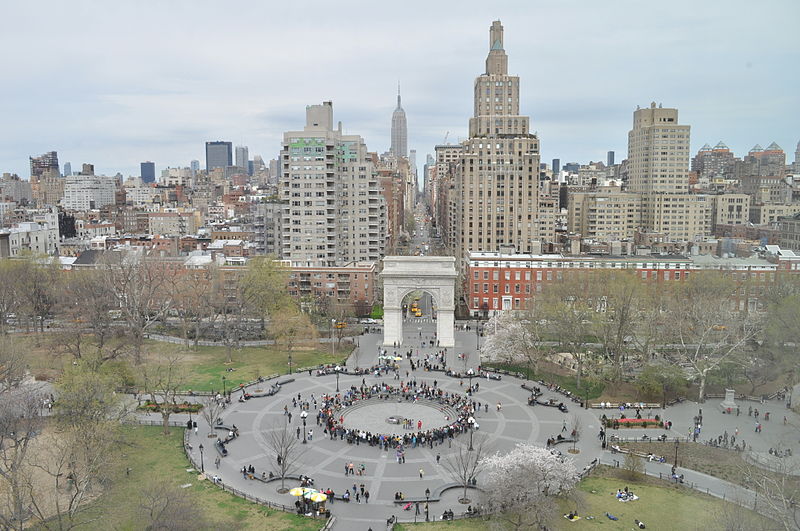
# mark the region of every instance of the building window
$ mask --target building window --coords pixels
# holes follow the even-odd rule
[[[484,283],[483,286],[483,292],[485,293],[489,293],[489,287],[488,283]]]

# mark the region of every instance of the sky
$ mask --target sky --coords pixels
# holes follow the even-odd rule
[[[692,125],[692,154],[705,143],[725,142],[740,157],[754,145],[777,141],[791,162],[800,134],[800,49],[797,32],[800,4],[797,0],[730,1],[552,0],[427,2],[419,1],[225,1],[45,0],[1,3],[0,62],[0,171],[29,176],[28,157],[53,150],[74,169],[89,161],[99,174],[139,175],[139,161],[155,160],[157,169],[188,165],[193,158],[204,163],[204,141],[229,140],[268,160],[277,156],[284,131],[302,129],[306,105],[331,100],[346,133],[363,135],[370,151],[387,151],[398,80],[408,121],[409,149],[417,149],[419,169],[436,144],[465,139],[471,110],[474,78],[484,72],[490,22],[502,20],[510,74],[521,76],[521,113],[532,117],[531,127],[540,137],[542,162],[605,160],[607,150],[616,150],[618,162],[625,157],[633,110],[654,101],[679,109],[679,122]]]

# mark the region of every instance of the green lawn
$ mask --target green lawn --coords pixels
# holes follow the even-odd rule
[[[201,347],[191,350],[187,350],[178,345],[148,341],[146,347],[152,354],[174,352],[179,353],[184,357],[186,366],[189,373],[186,388],[199,391],[221,390],[223,386],[222,377],[226,378],[225,384],[228,390],[243,383],[255,380],[259,376],[288,373],[288,357],[285,351],[275,346],[261,347],[247,347],[233,351],[232,363],[226,363],[227,355],[225,347]],[[338,348],[335,357],[330,350],[321,350],[319,346],[315,348],[298,347],[292,351],[292,365],[294,369],[322,364],[341,363],[349,354],[349,350],[343,352],[343,348]]]
[[[186,388],[199,391],[222,390],[222,376],[226,378],[225,386],[229,389],[243,383],[255,380],[259,376],[288,373],[288,356],[285,350],[277,346],[257,347],[245,347],[232,352],[232,363],[227,364],[227,350],[223,346],[188,348],[176,344],[147,340],[144,346],[145,357],[151,359],[164,355],[179,354],[188,373]],[[54,380],[60,373],[64,363],[69,363],[72,358],[66,354],[57,354],[57,334],[14,334],[8,336],[15,346],[24,352],[32,374],[38,378]],[[316,343],[311,346],[298,345],[292,350],[293,369],[322,364],[340,363],[349,355],[351,348],[344,343],[337,347],[335,356],[328,345]],[[130,359],[120,363],[116,371],[134,376],[137,368],[130,366]],[[90,351],[89,344],[91,339],[87,338],[86,351]]]
[[[722,530],[734,519],[743,526],[735,529],[757,529],[763,531],[777,529],[774,523],[752,512],[716,498],[698,493],[686,487],[677,487],[653,478],[642,477],[641,481],[632,481],[622,478],[623,471],[602,467],[597,471],[604,476],[594,475],[583,480],[578,486],[577,502],[564,501],[559,504],[563,513],[577,509],[582,520],[569,522],[559,516],[549,529],[568,531],[584,529],[597,529],[627,531],[635,528],[634,518],[645,522],[647,529],[662,530]],[[490,529],[490,524],[480,519],[471,519],[424,524],[403,524],[399,529],[406,531],[482,531]],[[614,496],[617,490],[627,486],[641,498],[634,502],[620,503]],[[617,517],[618,521],[613,521],[604,516],[607,512]],[[585,519],[591,515],[594,519]]]
[[[559,521],[554,528],[563,530],[579,528],[627,531],[634,528],[634,518],[644,521],[648,529],[679,530],[699,530],[726,529],[728,516],[745,525],[739,529],[757,529],[762,530],[777,529],[774,523],[752,512],[716,498],[698,493],[689,489],[645,484],[620,479],[591,476],[578,484],[582,495],[578,512],[583,518],[577,522]],[[624,503],[616,500],[614,494],[626,485],[640,497],[638,501]],[[607,512],[619,518],[616,522],[604,516]],[[575,508],[574,504],[565,504],[564,511]],[[593,520],[586,520],[585,516],[594,516]]]
[[[179,488],[183,485],[192,484],[185,490],[194,512],[205,517],[212,529],[230,529],[292,531],[316,531],[322,526],[323,522],[264,508],[222,491],[207,481],[198,481],[196,472],[187,472],[189,466],[182,449],[182,429],[173,429],[171,436],[163,437],[159,427],[124,427],[123,431],[125,444],[113,473],[113,484],[103,495],[87,508],[87,514],[100,518],[82,529],[99,530],[142,530],[146,524],[141,507],[143,492],[159,482],[166,482]],[[129,466],[130,474],[125,475]]]

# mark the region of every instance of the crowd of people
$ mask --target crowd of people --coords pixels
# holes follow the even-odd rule
[[[468,421],[482,406],[488,410],[488,404],[482,404],[471,397],[443,390],[436,380],[431,384],[413,379],[406,381],[400,381],[397,386],[384,383],[368,385],[362,378],[362,386],[353,386],[336,394],[326,394],[319,397],[312,396],[304,401],[301,395],[292,398],[292,408],[300,407],[307,416],[312,407],[317,411],[315,418],[316,424],[323,427],[324,436],[334,439],[345,440],[351,444],[367,444],[387,451],[391,448],[398,449],[398,462],[404,462],[404,448],[427,445],[431,448],[444,442],[469,429],[470,425]],[[395,400],[413,403],[423,400],[434,402],[445,415],[446,425],[425,429],[421,420],[409,422],[404,420],[403,427],[408,429],[403,433],[375,433],[354,427],[345,426],[344,415],[347,408],[367,399]],[[287,405],[284,409],[284,415],[291,415]]]

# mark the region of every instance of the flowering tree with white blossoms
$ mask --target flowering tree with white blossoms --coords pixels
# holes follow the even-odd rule
[[[573,489],[580,477],[572,461],[550,453],[547,449],[529,444],[520,443],[508,454],[496,453],[484,459],[483,464],[486,477],[485,487],[487,504],[493,520],[505,528],[520,530],[540,529],[552,519],[557,509],[556,501],[557,497],[568,495]]]
[[[487,361],[498,362],[506,364],[525,364],[530,372],[535,372],[546,351],[542,343],[543,326],[530,315],[513,313],[508,310],[495,315],[484,325],[485,342],[481,349],[481,357]]]

